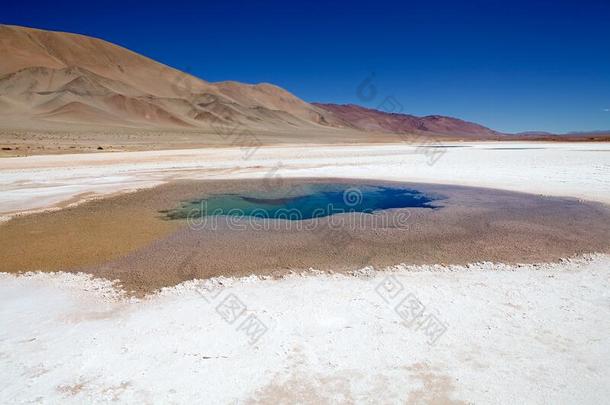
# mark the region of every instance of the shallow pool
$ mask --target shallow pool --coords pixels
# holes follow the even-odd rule
[[[273,219],[301,220],[324,217],[337,214],[358,212],[367,213],[396,208],[436,208],[433,203],[439,199],[413,189],[380,185],[322,183],[304,184],[258,191],[254,193],[236,193],[209,195],[203,198],[183,202],[178,208],[162,211],[167,219],[183,219],[222,215],[244,216]]]

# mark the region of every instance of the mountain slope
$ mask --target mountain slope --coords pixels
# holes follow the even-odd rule
[[[1,115],[25,122],[43,122],[52,117],[54,121],[61,121],[61,117],[70,117],[66,122],[91,123],[92,115],[96,124],[144,127],[212,128],[220,124],[235,127],[263,129],[313,128],[344,125],[333,114],[305,102],[279,87],[268,84],[249,85],[233,82],[210,83],[179,71],[121,47],[102,40],[81,35],[5,25],[0,25],[0,83]]]
[[[313,105],[332,113],[337,117],[350,124],[355,128],[361,130],[405,134],[445,135],[469,138],[495,139],[504,135],[481,125],[450,117],[435,115],[420,117],[406,114],[388,113],[351,104],[345,105],[314,103]]]

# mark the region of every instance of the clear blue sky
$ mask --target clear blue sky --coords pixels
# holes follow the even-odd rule
[[[387,96],[394,96],[406,112],[418,115],[443,114],[478,122],[502,131],[544,130],[557,132],[610,129],[610,86],[610,1],[435,1],[402,2],[370,1],[323,2],[205,1],[123,2],[79,2],[45,1],[10,1],[3,4],[0,19],[3,23],[80,33],[103,38],[210,81],[233,80],[251,83],[272,82],[308,101],[351,103],[374,107]],[[372,102],[358,98],[357,88],[373,72],[377,95]]]

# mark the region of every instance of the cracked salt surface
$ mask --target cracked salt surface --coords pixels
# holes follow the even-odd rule
[[[549,264],[510,265],[482,263],[465,266],[396,266],[386,271],[363,269],[351,276],[313,271],[277,279],[263,279],[255,276],[186,282],[142,299],[129,298],[114,289],[111,282],[69,273],[12,275],[0,274],[0,403],[36,401],[71,403],[118,401],[125,402],[193,402],[205,398],[207,403],[300,401],[304,402],[377,401],[392,403],[408,401],[459,401],[483,403],[509,403],[526,398],[533,403],[603,403],[610,393],[605,377],[610,374],[610,299],[610,255],[589,255]],[[402,287],[395,299],[413,294],[447,329],[432,346],[423,330],[406,326],[384,288],[390,276]],[[229,324],[218,308],[227,296],[235,296],[245,307],[242,317]],[[267,330],[254,344],[239,323],[251,314],[262,321]],[[215,294],[201,295],[204,287]]]

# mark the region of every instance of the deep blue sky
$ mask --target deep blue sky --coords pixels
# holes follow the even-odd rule
[[[403,111],[419,115],[438,114],[455,116],[505,131],[545,130],[557,132],[610,129],[610,95],[610,1],[422,1],[414,2],[356,1],[311,3],[247,1],[165,1],[159,4],[152,2],[92,2],[80,0],[75,2],[49,1],[5,2],[0,13],[0,22],[86,34],[108,40],[210,81],[233,80],[251,83],[270,82],[283,87],[308,101],[354,103],[374,107],[391,95],[403,106]],[[361,100],[357,94],[358,85],[372,73],[378,93],[373,101]]]

